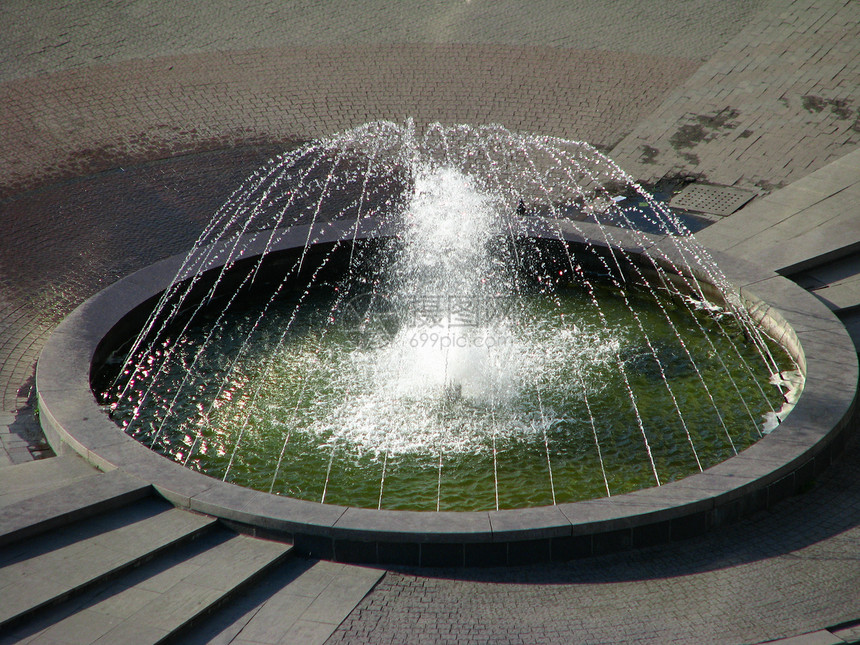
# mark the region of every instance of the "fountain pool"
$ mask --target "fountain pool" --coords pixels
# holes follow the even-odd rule
[[[465,558],[466,545],[486,538],[504,545],[504,562],[516,542],[575,537],[573,509],[599,509],[586,523],[599,533],[613,530],[619,517],[641,517],[623,526],[678,524],[680,506],[715,524],[716,500],[746,505],[748,479],[712,478],[787,432],[809,361],[783,316],[735,287],[665,208],[654,202],[649,212],[662,236],[609,224],[632,219],[620,199],[631,192],[650,198],[606,157],[581,143],[513,134],[503,129],[431,126],[420,136],[407,126],[378,122],[287,153],[253,175],[215,217],[187,256],[164,261],[103,292],[67,321],[74,327],[96,310],[117,309],[85,334],[96,342],[85,361],[105,412],[94,423],[102,429],[120,426],[140,443],[114,442],[91,453],[140,473],[167,468],[172,477],[159,490],[207,513],[216,506],[227,519],[257,525],[257,506],[280,508],[260,524],[308,540],[329,555],[349,544],[374,551],[359,559],[383,559],[380,545],[417,544],[417,561],[426,563],[447,544]],[[57,421],[46,396],[43,409],[52,433],[69,438],[67,423]],[[696,486],[720,480],[734,493]],[[39,360],[42,384],[54,368]]]
[[[220,297],[190,325],[176,323],[139,363],[152,369],[167,350],[175,353],[153,389],[143,378],[111,413],[139,441],[189,468],[247,487],[313,501],[376,508],[461,511],[529,507],[619,494],[679,479],[733,456],[763,436],[768,417],[784,403],[784,396],[757,365],[758,353],[744,341],[742,328],[722,310],[690,309],[666,292],[655,295],[631,284],[624,298],[613,283],[591,276],[591,286],[559,279],[561,246],[547,241],[543,255],[556,257],[543,273],[530,270],[517,299],[501,296],[467,309],[460,296],[423,295],[407,302],[396,316],[394,302],[338,286],[350,257],[365,276],[394,242],[350,245],[333,255],[313,294],[286,288],[267,306],[270,283],[252,289],[223,317]],[[116,351],[100,381],[109,384],[122,360]],[[714,353],[742,357],[727,369]],[[553,274],[555,283],[547,290],[545,273]],[[313,255],[329,256],[330,248],[321,247]],[[599,311],[592,305],[591,293],[602,302]],[[636,303],[638,322],[626,303]],[[331,315],[340,297],[345,306]],[[637,326],[649,329],[646,341]],[[456,321],[455,311],[471,319]],[[784,359],[785,373],[794,366]]]

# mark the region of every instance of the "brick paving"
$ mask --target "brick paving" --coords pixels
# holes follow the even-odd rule
[[[612,149],[612,157],[624,168],[643,181],[654,181],[665,175],[688,174],[715,183],[759,189],[766,192],[788,184],[857,148],[860,140],[860,2],[845,0],[823,3],[812,0],[772,0],[739,33],[666,98],[659,108]]]
[[[515,130],[531,130],[611,147],[642,118],[655,108],[679,79],[692,74],[699,63],[685,59],[615,52],[461,44],[444,45],[396,44],[313,49],[301,48],[209,53],[117,64],[7,82],[7,100],[0,103],[2,165],[0,169],[0,197],[62,179],[166,156],[272,141],[280,143],[323,136],[373,120],[386,119],[402,122],[411,115],[418,124],[430,122],[501,123]],[[28,146],[16,146],[15,141],[28,141]]]
[[[578,8],[560,0],[526,4],[510,2],[493,8],[466,2],[453,13],[441,2],[413,2],[396,12],[383,2],[322,12],[312,3],[243,3],[213,2],[202,12],[163,2],[116,2],[108,10],[84,3],[48,7],[35,19],[27,3],[11,1],[0,6],[0,22],[21,28],[0,31],[0,51],[6,52],[0,71],[0,123],[0,197],[62,179],[155,158],[259,142],[280,142],[318,137],[375,119],[493,123],[612,147],[663,100],[664,96],[741,28],[762,0],[688,1],[681,6],[625,0]]]
[[[53,328],[75,306],[115,280],[158,259],[187,249],[210,216],[247,174],[271,157],[280,147],[248,147],[152,162],[73,180],[46,189],[19,194],[0,203],[3,233],[0,237],[0,445],[0,465],[26,461],[43,455],[45,445],[32,411],[32,389],[35,364],[42,346]]]
[[[860,4],[854,0],[711,0],[587,3],[541,0],[531,3],[432,2],[339,4],[213,1],[195,9],[170,2],[54,3],[47,7],[9,0],[0,11],[0,218],[0,465],[39,457],[41,444],[29,397],[36,357],[51,328],[77,303],[123,274],[188,246],[202,225],[247,172],[282,147],[375,119],[484,123],[498,122],[518,130],[587,140],[605,149],[636,177],[645,181],[678,174],[767,191],[812,172],[860,145]],[[665,547],[552,566],[476,571],[392,570],[333,636],[330,643],[753,642],[821,629],[860,617],[860,496],[859,449],[855,446],[811,491],[716,535]]]

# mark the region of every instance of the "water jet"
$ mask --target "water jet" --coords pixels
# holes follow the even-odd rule
[[[480,563],[568,557],[605,548],[594,536],[616,536],[621,546],[675,538],[775,501],[779,482],[829,453],[833,427],[800,449],[791,421],[807,424],[802,407],[809,391],[810,336],[801,343],[785,316],[731,283],[711,253],[697,245],[674,215],[652,199],[647,213],[662,236],[612,225],[634,219],[615,196],[630,191],[651,198],[607,158],[585,144],[511,133],[502,128],[432,125],[419,137],[410,124],[373,123],[283,155],[249,179],[214,217],[188,255],[163,261],[107,289],[76,311],[53,336],[39,364],[40,405],[58,444],[64,440],[104,468],[120,466],[150,479],[169,500],[261,530],[280,531],[315,555],[376,561]],[[90,410],[84,424],[59,419],[52,370],[76,385],[62,389],[61,400],[84,387],[87,408],[95,408],[94,386],[106,411]],[[60,358],[56,347],[83,325],[87,346]],[[786,463],[756,456],[780,444]],[[755,268],[745,267],[765,292],[771,287]]]

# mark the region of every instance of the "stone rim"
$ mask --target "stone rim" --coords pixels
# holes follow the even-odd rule
[[[513,564],[547,560],[562,560],[689,537],[771,505],[801,489],[837,455],[843,445],[857,396],[858,367],[854,345],[838,318],[816,298],[787,279],[733,257],[709,251],[729,280],[737,287],[747,307],[781,333],[782,341],[806,367],[807,383],[796,407],[780,427],[736,456],[682,480],[613,497],[527,509],[472,512],[387,511],[329,505],[283,497],[239,487],[187,469],[151,451],[121,431],[100,409],[90,388],[90,369],[100,343],[131,311],[165,289],[180,270],[185,254],[164,259],[123,279],[84,302],[56,328],[43,349],[37,366],[36,385],[41,423],[51,445],[58,454],[72,450],[103,471],[119,469],[151,484],[161,495],[179,507],[213,515],[253,533],[288,539],[307,555],[356,562],[431,565]],[[559,228],[565,241],[581,242],[590,225],[533,219],[528,221],[529,235],[555,238]],[[615,244],[637,255],[650,247],[671,254],[671,240],[657,236],[630,235],[614,230]],[[314,237],[314,244],[351,239],[355,232],[354,223],[331,221]],[[280,230],[280,240],[271,250],[286,250],[304,245],[311,231],[306,225]],[[268,243],[270,231],[250,234],[243,258],[259,255]],[[390,234],[375,221],[364,221],[357,234],[362,239]],[[214,259],[204,270],[224,263]]]

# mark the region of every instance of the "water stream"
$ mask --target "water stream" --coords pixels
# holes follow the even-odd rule
[[[111,416],[139,441],[193,469],[246,486],[309,500],[375,508],[469,510],[534,506],[622,493],[684,477],[732,456],[772,430],[799,390],[792,360],[753,323],[719,269],[670,211],[652,199],[610,160],[586,144],[512,133],[502,128],[430,125],[420,136],[411,124],[374,123],[286,153],[255,173],[215,215],[137,337],[116,352],[98,381]],[[282,259],[274,273],[264,254],[250,270],[234,271],[249,232],[264,231],[270,248],[282,226],[308,225],[305,246]],[[653,267],[624,252],[622,238],[652,246],[616,195],[637,191],[669,243],[651,249]],[[392,238],[314,244],[329,227],[345,222],[358,227],[367,218],[388,222]],[[205,279],[197,274],[216,251],[221,242],[225,269]],[[722,291],[719,302],[710,302],[696,274]],[[578,230],[582,244],[565,243],[562,228]],[[630,225],[623,230],[602,222],[601,213]],[[551,233],[538,239],[528,234],[537,222]],[[597,224],[580,224],[583,213]]]

